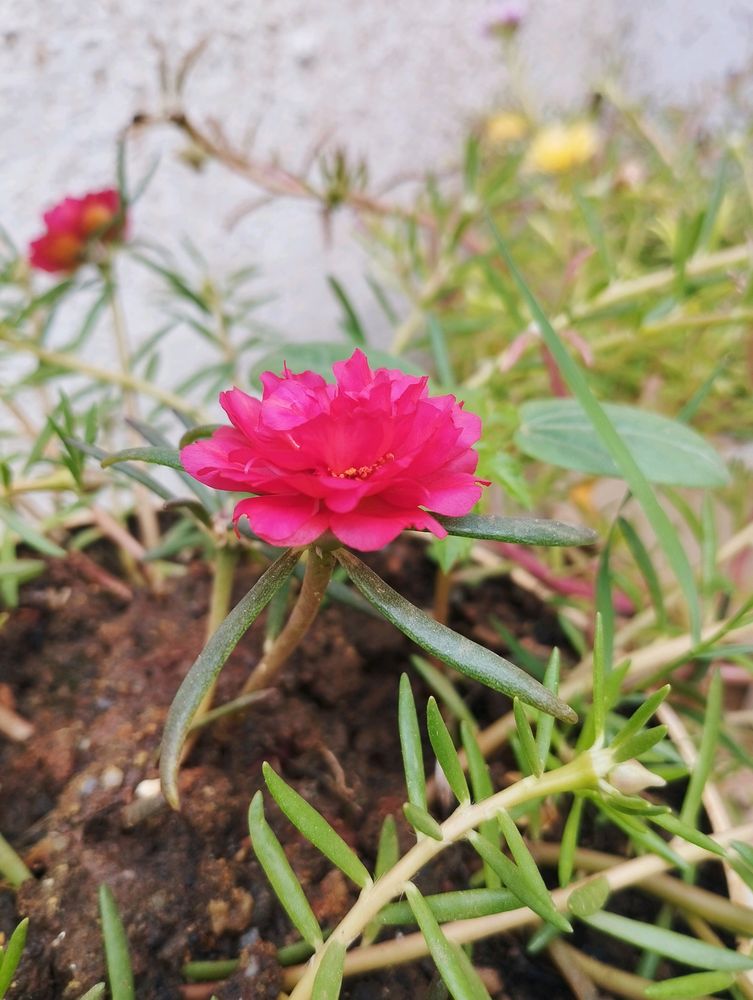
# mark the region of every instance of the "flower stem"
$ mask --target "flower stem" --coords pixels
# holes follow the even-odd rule
[[[242,689],[242,695],[268,686],[276,674],[304,637],[316,616],[331,576],[334,564],[334,557],[331,552],[320,550],[313,546],[308,549],[306,568],[300,593],[286,625],[266,652]]]
[[[385,876],[365,888],[355,905],[335,929],[329,939],[310,961],[293,991],[290,1000],[309,1000],[315,977],[328,949],[335,942],[347,948],[363,931],[385,905],[404,892],[406,884],[434,857],[486,821],[495,817],[503,810],[507,810],[532,800],[597,785],[599,778],[607,774],[612,762],[611,752],[602,750],[583,754],[575,761],[540,777],[530,776],[478,803],[460,806],[441,826],[442,840],[423,837]]]

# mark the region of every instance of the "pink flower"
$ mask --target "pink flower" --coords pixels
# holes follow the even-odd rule
[[[261,376],[264,390],[261,402],[236,388],[220,394],[220,403],[233,424],[216,429],[211,437],[188,445],[180,453],[185,470],[201,482],[213,488],[257,494],[236,504],[234,522],[245,516],[256,535],[277,546],[304,546],[330,531],[343,544],[362,550],[375,550],[389,543],[405,528],[427,529],[440,538],[448,533],[427,510],[454,517],[468,513],[480,497],[485,483],[474,476],[478,457],[471,446],[480,438],[480,418],[463,410],[453,395],[429,396],[426,377],[418,378],[390,368],[371,371],[366,356],[357,349],[349,360],[334,364],[335,384],[310,371],[294,375],[286,367],[280,377],[268,371]]]
[[[95,241],[103,243],[113,243],[121,239],[125,233],[126,223],[125,213],[121,211],[120,195],[116,189],[106,189],[99,192],[92,192],[81,198],[68,197],[44,214],[45,233],[29,245],[29,261],[33,267],[50,272],[71,272],[88,259]]]

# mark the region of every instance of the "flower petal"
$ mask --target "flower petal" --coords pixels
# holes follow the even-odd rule
[[[277,546],[302,546],[312,543],[328,529],[328,518],[326,514],[319,511],[319,502],[315,499],[299,495],[286,495],[282,496],[257,496],[240,501],[235,508],[233,519],[236,524],[241,517],[246,516],[253,532],[265,541]]]

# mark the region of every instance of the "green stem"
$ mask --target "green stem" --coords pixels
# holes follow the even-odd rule
[[[241,695],[269,686],[273,678],[302,640],[316,616],[330,580],[334,564],[334,557],[331,552],[320,550],[313,546],[308,549],[307,562],[300,593],[286,625],[266,652],[242,689]]]
[[[406,885],[434,857],[488,820],[494,819],[501,811],[511,809],[529,801],[597,785],[599,779],[607,774],[612,764],[611,752],[606,751],[586,752],[570,764],[539,777],[531,776],[478,803],[460,806],[441,826],[442,840],[424,837],[384,876],[365,888],[358,900],[324,945],[314,956],[292,992],[290,1000],[309,1000],[317,972],[332,942],[348,947],[390,901],[403,893]]]

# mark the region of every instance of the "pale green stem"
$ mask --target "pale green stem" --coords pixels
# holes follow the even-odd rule
[[[358,975],[379,969],[416,960],[429,954],[427,945],[422,933],[414,933],[375,945],[359,948],[347,955],[345,962],[345,976]],[[443,932],[448,939],[459,944],[466,944],[496,935],[539,924],[542,919],[526,907],[487,916],[450,922],[442,925]],[[630,859],[605,871],[603,875],[612,893],[642,882],[672,867],[671,863],[656,855],[650,854]],[[674,851],[688,863],[719,859],[702,848],[675,839],[671,845]],[[730,830],[712,838],[723,847],[735,839],[747,843],[753,836],[753,822]],[[552,893],[552,902],[560,912],[566,912],[569,897],[589,881],[588,877]],[[284,984],[289,989],[306,978],[310,988],[311,980],[309,975],[312,965],[290,967],[285,973]],[[298,994],[294,991],[290,1000],[308,997],[307,993]],[[311,962],[318,961],[322,953],[321,949]],[[519,783],[504,791],[511,792],[519,787]],[[398,865],[413,854],[414,849]],[[380,886],[381,880],[372,887]],[[564,768],[552,774],[559,774]],[[491,799],[479,805],[486,805]]]
[[[530,776],[479,803],[460,806],[441,826],[442,840],[436,840],[430,837],[422,837],[406,855],[380,879],[365,888],[354,906],[311,960],[292,993],[290,1000],[309,1000],[317,971],[328,949],[334,941],[347,948],[390,901],[403,893],[406,886],[424,866],[445,849],[463,838],[482,823],[495,817],[503,810],[508,810],[529,801],[588,787],[596,787],[600,778],[605,776],[613,765],[610,751],[596,751],[583,754],[574,762],[540,777]]]
[[[334,558],[331,552],[322,550],[313,545],[308,550],[305,572],[299,596],[286,624],[269,649],[264,653],[262,658],[242,689],[242,695],[268,687],[279,670],[304,637],[317,614],[332,574]]]
[[[76,357],[62,352],[50,351],[31,341],[15,337],[9,334],[6,329],[0,326],[0,341],[11,347],[33,355],[42,362],[103,383],[117,385],[152,398],[166,406],[182,413],[202,419],[200,411],[178,395],[126,372],[113,371],[89,364]]]

